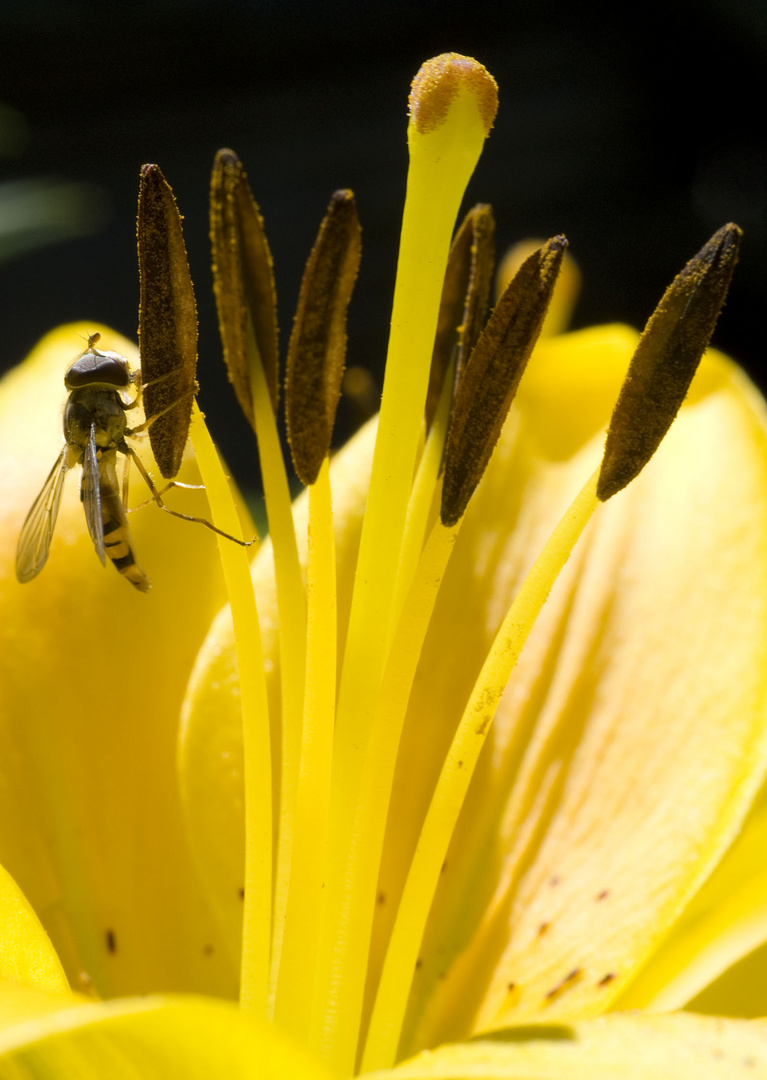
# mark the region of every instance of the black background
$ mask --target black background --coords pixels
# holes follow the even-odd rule
[[[15,155],[0,162],[4,180],[52,178],[86,183],[95,232],[32,252],[0,265],[0,369],[19,361],[42,334],[64,320],[100,320],[134,337],[138,297],[134,221],[138,172],[142,162],[158,162],[174,189],[182,212],[200,314],[200,398],[218,442],[247,487],[252,450],[223,374],[210,281],[206,206],[210,165],[216,148],[229,145],[242,157],[265,219],[276,266],[283,349],[287,341],[302,268],[330,194],[338,186],[354,189],[363,226],[363,260],[349,325],[349,363],[368,366],[381,384],[406,169],[406,100],[410,80],[425,58],[449,50],[475,55],[500,83],[500,114],[466,198],[491,202],[496,210],[499,251],[518,238],[566,232],[585,281],[574,324],[619,320],[641,326],[673,276],[719,225],[734,219],[747,231],[743,255],[715,341],[765,384],[760,320],[765,303],[767,216],[767,155],[763,107],[767,6],[762,0],[703,0],[625,5],[544,0],[536,4],[405,0],[359,3],[311,3],[298,0],[157,0],[151,6],[89,2],[22,4],[5,0],[0,34],[0,100],[22,114],[28,130]]]

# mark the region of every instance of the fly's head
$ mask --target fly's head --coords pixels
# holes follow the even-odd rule
[[[98,336],[94,335],[89,340],[89,347],[71,364],[66,373],[64,379],[66,389],[71,392],[80,389],[100,389],[125,390],[136,383],[137,377],[130,369],[128,362],[124,357],[114,351],[101,351],[93,347]]]

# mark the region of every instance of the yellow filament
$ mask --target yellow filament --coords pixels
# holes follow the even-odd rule
[[[272,1016],[276,979],[283,939],[293,834],[293,820],[299,761],[305,673],[306,623],[306,601],[297,550],[288,482],[274,412],[250,319],[248,319],[247,343],[253,391],[254,415],[269,527],[273,547],[280,632],[280,662],[282,706],[280,800],[277,862],[274,901],[271,986],[268,1014]]]
[[[352,1060],[348,1067],[352,1071],[358,1038],[378,876],[391,791],[401,732],[420,654],[441,582],[460,526],[447,529],[438,522],[434,527],[424,550],[395,635],[382,684],[360,781],[358,802],[351,820],[343,823],[344,863],[328,871],[329,902],[334,916],[333,931],[332,981],[336,989],[337,1039],[348,1048]]]
[[[362,1071],[389,1067],[394,1063],[412,979],[429,911],[446,854],[474,769],[505,686],[534,623],[557,578],[599,502],[596,496],[597,471],[589,480],[560,521],[522,585],[494,641],[459,724],[426,815],[400,903],[381,976],[362,1063]]]
[[[259,621],[246,550],[223,537],[216,537],[231,608],[235,639],[243,720],[246,844],[240,1002],[242,1006],[262,1015],[266,1012],[269,983],[272,912],[272,807],[270,733],[267,696]],[[215,525],[234,536],[241,537],[240,525],[228,481],[199,409],[194,403],[191,437]]]
[[[426,135],[418,132],[411,121],[408,131],[410,161],[381,412],[355,581],[337,711],[331,807],[329,870],[343,862],[343,853],[336,850],[343,825],[353,814],[371,719],[384,668],[394,609],[395,591],[404,526],[414,472],[440,301],[451,235],[465,187],[479,157],[486,133],[474,94],[461,89],[440,126]],[[326,896],[315,995],[312,1042],[329,1062],[343,1072],[353,1066],[355,1049],[347,1026],[339,1027],[338,988],[331,975],[333,942],[326,940],[331,906]]]
[[[300,763],[296,799],[292,858],[283,944],[277,986],[275,1020],[300,1042],[305,1043],[308,1038],[321,895],[323,887],[329,802],[336,686],[336,573],[329,463],[327,457],[320,470],[316,483],[309,488],[307,592],[308,601],[307,626],[306,689]]]

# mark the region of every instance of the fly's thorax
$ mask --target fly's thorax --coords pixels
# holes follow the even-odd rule
[[[124,407],[117,391],[101,387],[96,388],[90,386],[72,391],[65,407],[63,424],[65,439],[68,445],[86,446],[90,436],[91,426],[95,424],[95,437],[96,445],[101,448],[114,447],[123,440],[127,426]]]

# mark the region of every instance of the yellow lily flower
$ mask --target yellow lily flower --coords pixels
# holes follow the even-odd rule
[[[147,596],[95,565],[74,482],[65,491],[49,565],[30,585],[14,580],[16,542],[29,504],[59,450],[60,379],[77,335],[101,333],[106,345],[137,363],[136,349],[104,327],[74,325],[54,331],[0,386],[2,679],[0,683],[0,1077],[146,1077],[345,1076],[534,1078],[767,1076],[767,1023],[743,1018],[766,1014],[763,948],[767,939],[767,877],[764,872],[767,669],[767,427],[762,399],[732,362],[710,349],[662,446],[609,488],[606,465],[597,481],[606,427],[640,337],[624,325],[561,334],[571,277],[561,283],[492,457],[478,469],[459,455],[495,404],[474,417],[471,405],[497,375],[487,329],[474,352],[488,361],[470,395],[458,388],[444,470],[448,503],[438,507],[448,394],[444,391],[427,438],[421,421],[449,244],[458,206],[492,120],[493,82],[480,66],[452,54],[429,63],[415,82],[409,137],[412,157],[382,414],[327,464],[325,412],[306,441],[305,341],[327,340],[337,362],[359,245],[348,193],[337,193],[310,261],[288,359],[288,425],[296,467],[310,486],[289,515],[274,439],[273,389],[250,295],[241,344],[251,372],[235,384],[258,434],[272,531],[248,571],[244,550],[149,508],[130,517],[137,553],[154,586]],[[546,308],[522,345],[498,312],[523,309],[532,284],[543,292],[562,261],[559,237],[526,262],[495,311],[495,332],[527,359]],[[199,413],[191,436],[217,525],[234,534],[239,526]],[[243,189],[237,159],[222,155],[216,175],[222,236]],[[698,281],[727,254],[731,231],[691,267],[680,325],[708,287]],[[312,292],[330,258],[343,287],[317,331],[326,288]],[[654,326],[671,312],[673,359],[685,351],[670,289]],[[226,266],[218,265],[219,310],[226,330]],[[612,420],[607,459],[626,444]],[[244,250],[256,235],[253,217],[237,235]],[[464,250],[480,249],[481,213]],[[184,491],[182,512],[207,515]],[[620,399],[645,390],[638,372]],[[215,543],[222,555],[230,605],[219,575]]]

